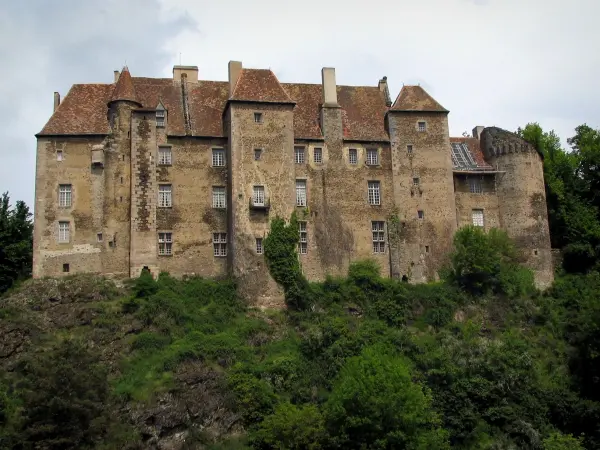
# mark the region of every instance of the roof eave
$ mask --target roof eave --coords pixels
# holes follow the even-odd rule
[[[253,100],[239,99],[231,98],[227,100],[227,103],[241,103],[262,104],[287,105],[291,105],[295,106],[297,103],[293,101],[289,100],[290,101],[275,101],[257,100]]]
[[[36,138],[45,137],[105,137],[110,134],[109,132],[101,133],[46,133],[42,131],[34,135]]]
[[[391,109],[391,108],[386,111],[386,114],[391,113],[399,112],[406,113],[440,113],[447,114],[451,111],[444,109],[440,110],[438,109],[434,110],[430,109],[418,109],[420,110],[412,109]]]

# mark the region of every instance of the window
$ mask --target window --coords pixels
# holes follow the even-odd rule
[[[413,186],[419,186],[420,182],[420,181],[419,177],[413,177]]]
[[[407,145],[407,152],[409,155],[413,154],[413,145],[409,145],[411,144]]]
[[[164,184],[159,186],[158,195],[158,207],[172,207],[172,186],[169,184]]]
[[[63,161],[63,152],[62,150],[58,150],[56,153],[56,157],[57,161]]]
[[[427,244],[425,247],[425,253],[429,253],[430,252],[430,248]]]
[[[259,161],[261,158],[262,153],[262,149],[254,149],[254,159],[255,161]]]
[[[304,147],[296,147],[294,148],[295,156],[295,163],[298,164],[304,164],[305,160],[305,151]]]
[[[213,208],[220,208],[218,209],[226,208],[226,196],[225,187],[219,186],[213,186],[213,190],[212,197]]]
[[[484,213],[482,209],[473,209],[472,212],[472,218],[473,224],[474,226],[483,227],[484,225]]]
[[[482,183],[480,178],[474,177],[469,177],[468,179],[469,187],[469,191],[472,193],[482,193],[483,191]]]
[[[262,123],[263,121],[263,114],[258,112],[255,112],[254,115],[254,122],[257,123]]]
[[[368,184],[368,201],[370,205],[380,205],[381,203],[380,190],[380,182],[378,181],[369,181]]]
[[[373,251],[375,253],[385,253],[385,240],[384,221],[372,221],[372,229]]]
[[[313,161],[318,164],[322,163],[322,148],[314,148],[313,157]]]
[[[378,153],[377,149],[367,149],[367,165],[378,165]]]
[[[355,165],[357,164],[358,160],[357,149],[349,149],[348,157],[349,161],[350,164]]]
[[[263,239],[261,238],[256,238],[256,253],[259,254],[263,254]]]
[[[165,111],[163,110],[157,110],[156,113],[156,126],[159,127],[164,127],[165,125]]]
[[[253,189],[253,204],[256,206],[264,206],[265,204],[265,193],[264,186],[254,186]]]
[[[64,263],[63,266],[63,272],[65,273],[69,273],[70,271],[70,267],[69,263]]]
[[[97,242],[102,242],[103,240],[103,234],[101,233],[97,233]]]
[[[60,185],[59,186],[59,207],[71,207],[72,203],[72,186],[69,184],[62,184]]]
[[[158,152],[158,164],[161,165],[171,165],[172,163],[172,155],[171,148],[169,147],[159,147]]]
[[[227,256],[227,233],[213,233],[213,244],[214,256],[218,257],[222,257]]]
[[[426,130],[426,122],[424,121],[419,121],[418,124],[418,131],[421,132],[425,132]]]
[[[418,210],[418,219],[424,219],[424,211],[422,210]]]
[[[161,256],[172,256],[172,232],[158,232],[158,254]]]
[[[297,206],[306,206],[307,204],[306,180],[296,180],[296,190],[297,202]]]
[[[58,242],[61,243],[66,243],[70,242],[70,222],[66,221],[61,221],[60,223],[59,221],[58,238]]]
[[[302,254],[307,254],[307,222],[305,221],[300,221],[298,222],[299,228],[299,253]]]
[[[216,148],[212,150],[212,166],[215,167],[224,167],[225,165],[225,150],[221,148]]]

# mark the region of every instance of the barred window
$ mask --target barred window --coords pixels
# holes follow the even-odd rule
[[[483,227],[484,225],[484,213],[482,209],[473,209],[472,212],[472,218],[473,224],[474,226]]]
[[[348,157],[349,161],[350,164],[355,165],[357,164],[358,160],[357,149],[349,149]]]
[[[304,164],[305,160],[305,149],[306,148],[298,146],[294,148],[295,158],[295,163],[298,164]]]
[[[215,167],[224,167],[225,165],[225,150],[221,148],[216,148],[212,150],[212,166]]]
[[[368,184],[368,200],[370,205],[380,205],[381,203],[380,188],[380,182],[378,181],[369,181]]]
[[[220,208],[218,209],[226,208],[226,196],[225,187],[217,186],[213,186],[212,200],[213,204],[213,208]]]
[[[313,157],[314,163],[318,163],[318,164],[322,163],[322,148],[314,148],[313,153]]]
[[[377,149],[367,149],[367,165],[378,165],[379,163],[378,153]]]
[[[163,184],[159,185],[158,196],[158,207],[172,207],[172,186],[169,184]]]
[[[296,188],[297,206],[306,206],[307,204],[307,197],[306,180],[296,180]]]
[[[159,147],[158,152],[158,164],[161,165],[171,165],[172,163],[172,152],[170,147]]]
[[[227,256],[227,233],[221,233],[213,233],[213,244],[214,256],[218,257],[222,257]]]
[[[299,253],[302,254],[307,254],[307,222],[305,221],[300,221],[298,222],[299,228]]]
[[[72,184],[60,184],[59,187],[59,207],[71,207],[72,203]]]
[[[264,206],[265,204],[265,193],[264,186],[254,186],[253,189],[253,204],[256,206]]]
[[[168,256],[172,255],[172,232],[158,232],[158,254],[162,256]]]
[[[70,242],[70,222],[66,221],[60,221],[58,225],[59,226],[58,231],[58,242],[61,243],[66,243]]]
[[[376,253],[385,253],[385,240],[384,221],[372,221],[372,230],[373,252]]]
[[[261,238],[256,238],[256,253],[259,254],[263,254],[263,239]]]
[[[474,177],[468,177],[469,189],[471,193],[482,193],[483,191],[482,181],[480,178]]]
[[[426,130],[426,122],[424,121],[419,121],[418,124],[418,131],[421,132],[425,132]]]

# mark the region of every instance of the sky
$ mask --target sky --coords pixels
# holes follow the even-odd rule
[[[113,71],[127,64],[133,76],[171,77],[174,64],[197,65],[200,79],[227,80],[227,61],[240,60],[246,68],[271,68],[281,82],[320,83],[321,67],[335,67],[338,84],[376,86],[379,79],[386,75],[393,100],[404,84],[420,84],[449,111],[450,134],[457,137],[479,125],[498,126],[511,131],[535,121],[548,131],[555,130],[565,144],[576,126],[584,123],[600,129],[600,53],[597,49],[600,33],[596,18],[600,16],[599,0],[323,0],[230,0],[226,1],[184,0],[24,0],[17,2],[0,0],[0,139],[0,192],[9,191],[12,201],[23,200],[34,207],[36,133],[40,131],[52,113],[54,90],[64,97],[73,83],[112,83]]]

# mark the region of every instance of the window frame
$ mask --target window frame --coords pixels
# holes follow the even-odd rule
[[[227,194],[225,186],[212,186],[212,207],[216,209],[226,209],[227,205]]]
[[[263,185],[255,185],[253,186],[252,197],[252,202],[253,206],[260,206],[264,207],[266,204],[266,193],[265,186]],[[262,201],[258,201],[262,199]]]
[[[258,124],[262,124],[264,120],[262,112],[254,112],[253,115],[254,119],[254,123]]]
[[[64,161],[64,151],[62,150],[57,150],[56,153],[56,159],[59,163],[60,162]]]
[[[427,122],[423,120],[419,120],[418,122],[417,120],[417,131],[420,132],[426,132],[427,130]],[[422,125],[424,126],[421,126]]]
[[[304,146],[294,146],[294,158],[295,164],[305,164],[306,159],[305,156],[306,151]]]
[[[158,253],[158,256],[173,256],[173,231],[161,231],[157,233],[157,239],[158,245],[157,249]]]
[[[366,183],[368,183],[368,201],[369,205],[374,206],[381,206],[381,182],[378,180],[370,180]]]
[[[307,221],[298,221],[299,240],[298,247],[298,253],[301,255],[306,255],[308,248],[308,240]]]
[[[227,161],[226,162],[226,157],[225,148],[221,147],[214,147],[212,148],[211,159],[211,166],[214,167],[226,167]],[[218,156],[221,155],[221,157]],[[217,164],[214,163],[217,162]]]
[[[372,247],[373,253],[380,254],[385,254],[385,221],[371,221],[372,243]]]
[[[227,257],[227,232],[213,232],[213,240],[212,238],[213,246],[213,257]]]
[[[160,127],[161,128],[165,127],[166,117],[166,111],[163,109],[159,110],[156,110],[156,114],[155,118],[156,122],[156,127]]]
[[[367,148],[366,151],[366,165],[371,166],[376,166],[380,165],[379,160],[379,152],[377,148]],[[374,161],[373,158],[373,154],[374,156]]]
[[[257,238],[259,237],[255,238],[255,246],[256,254],[262,255],[264,252],[263,242],[263,238]]]
[[[414,154],[414,148],[413,144],[407,144],[406,147],[407,154],[412,155]]]
[[[58,231],[57,242],[60,244],[67,244],[71,242],[70,235],[70,221],[67,221],[62,220],[58,221]]]
[[[322,147],[314,147],[313,150],[313,162],[316,164],[322,164],[323,162],[323,151]],[[317,155],[319,155],[318,157],[317,159]]]
[[[484,228],[485,226],[485,220],[484,209],[480,208],[473,208],[471,213],[472,225],[476,227],[480,227]],[[480,213],[480,217],[476,217],[476,213]]]
[[[158,145],[158,158],[157,165],[162,166],[171,166],[172,164],[172,150],[171,146],[160,145],[159,147]],[[169,157],[165,158],[162,157],[166,155]]]
[[[72,184],[59,184],[58,191],[58,204],[59,208],[71,208],[73,204],[73,189]]]
[[[173,204],[173,191],[172,184],[168,184],[158,184],[158,191],[157,208],[171,208]]]
[[[254,161],[260,161],[262,158],[263,149],[261,148],[254,148]]]
[[[469,176],[467,177],[467,181],[469,188],[469,192],[473,194],[483,194],[483,181],[479,178],[475,176]]]
[[[417,218],[420,220],[424,220],[424,210],[417,210]]]
[[[296,207],[307,207],[307,179],[296,179]],[[303,199],[301,194],[303,190]]]
[[[350,165],[357,165],[358,163],[358,149],[354,148],[349,148],[348,151],[348,161]]]

